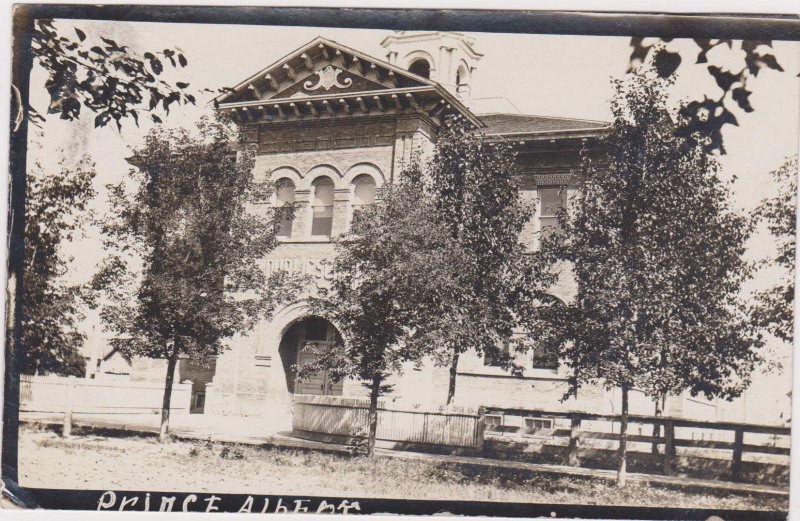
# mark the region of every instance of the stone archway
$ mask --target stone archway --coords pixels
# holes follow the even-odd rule
[[[332,395],[337,396],[342,394],[343,386],[342,382],[335,382],[327,371],[323,370],[309,378],[298,381],[296,367],[312,362],[318,357],[318,353],[314,351],[313,346],[321,347],[339,341],[340,336],[334,325],[322,317],[308,315],[292,322],[285,330],[280,341],[278,352],[284,372],[286,387],[290,394]]]
[[[308,341],[314,342],[329,341],[338,338],[339,332],[335,325],[326,320],[311,313],[306,302],[299,301],[286,306],[275,313],[270,321],[264,323],[259,331],[261,356],[268,356],[272,359],[271,392],[274,396],[281,396],[290,404],[295,393],[314,391],[307,385],[302,385],[298,388],[294,366],[304,360],[299,360],[302,353],[301,347]],[[342,394],[341,382],[336,385],[327,375],[323,375],[323,381],[314,383],[321,391],[312,394]],[[324,339],[319,327],[311,319],[323,321],[326,325]],[[305,334],[308,326],[312,326],[310,335]]]

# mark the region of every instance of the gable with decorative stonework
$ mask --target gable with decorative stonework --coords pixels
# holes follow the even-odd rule
[[[460,114],[477,127],[483,126],[479,119],[473,114],[455,97],[439,84],[393,65],[323,38],[317,38],[242,82],[226,94],[216,99],[219,110],[231,114],[235,121],[244,124],[294,121],[396,114],[421,114],[438,125],[447,114]]]
[[[386,85],[368,79],[350,71],[342,69],[331,64],[328,64],[309,74],[293,85],[277,93],[273,98],[295,98],[313,95],[336,94],[350,92],[361,92],[387,89]]]
[[[433,82],[387,63],[323,38],[317,38],[237,85],[233,90],[217,99],[221,103],[238,103],[252,101],[264,101],[294,97],[351,92],[362,92],[386,89],[433,86]]]

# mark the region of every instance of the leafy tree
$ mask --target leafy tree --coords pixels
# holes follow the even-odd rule
[[[704,39],[696,38],[692,39],[698,48],[695,64],[709,63],[708,55],[713,49],[726,47],[732,53],[734,48],[744,56],[740,68],[731,70],[712,63],[706,67],[723,93],[717,98],[704,95],[702,100],[696,99],[685,104],[682,110],[682,115],[690,125],[686,127],[691,132],[700,132],[707,139],[704,145],[708,151],[718,151],[724,154],[722,127],[727,124],[738,126],[737,118],[730,109],[733,103],[746,113],[754,111],[748,97],[754,92],[749,85],[762,69],[767,68],[780,72],[784,70],[771,50],[772,40],[752,40],[736,41],[729,39]],[[683,59],[679,53],[667,49],[666,44],[673,38],[654,38],[632,37],[628,72],[634,71],[641,65],[651,60],[655,71],[661,78],[675,78]]]
[[[91,185],[95,175],[94,164],[86,157],[73,164],[62,156],[56,169],[45,168],[37,161],[27,179],[24,280],[22,330],[21,338],[27,355],[23,372],[27,374],[54,374],[83,376],[86,367],[80,349],[87,336],[77,327],[83,318],[82,305],[88,296],[81,285],[69,284],[64,280],[71,258],[65,257],[62,251],[63,244],[74,239],[91,216],[87,206],[96,193]]]
[[[201,119],[195,136],[188,129],[151,129],[143,146],[133,150],[130,188],[125,181],[109,187],[111,206],[116,212],[103,223],[108,249],[116,253],[107,259],[94,283],[105,290],[106,303],[100,315],[116,336],[111,343],[125,355],[163,358],[167,360],[166,382],[159,440],[168,439],[170,397],[176,364],[182,355],[203,361],[220,354],[226,347],[226,341],[251,329],[259,318],[269,315],[278,303],[290,300],[301,282],[282,271],[268,277],[258,261],[275,248],[283,209],[269,210],[260,205],[256,212],[253,203],[267,201],[274,187],[256,182],[253,176],[254,150],[242,144],[236,128],[221,116],[219,120]]]
[[[776,196],[763,201],[756,210],[755,217],[766,222],[771,233],[776,239],[777,256],[770,260],[783,269],[780,281],[772,287],[757,294],[753,312],[753,316],[757,324],[785,342],[791,343],[793,339],[794,272],[796,248],[796,201],[798,166],[797,155],[786,160],[777,170],[771,172],[779,187],[779,191]]]
[[[463,252],[464,259],[456,276],[461,291],[430,319],[424,327],[438,336],[441,349],[438,354],[439,363],[450,367],[447,403],[451,403],[455,395],[457,370],[460,355],[470,349],[491,358],[500,366],[519,374],[522,369],[514,363],[513,353],[529,350],[531,337],[516,338],[509,350],[513,331],[518,325],[520,311],[537,297],[544,297],[544,291],[555,279],[548,266],[529,253],[520,241],[521,233],[532,214],[531,208],[522,202],[514,176],[516,158],[509,144],[488,142],[483,135],[472,131],[461,119],[450,117],[440,130],[433,155],[427,165],[426,173],[430,184],[430,193],[440,221],[452,240]]]
[[[73,120],[79,116],[83,106],[95,113],[94,127],[101,127],[112,121],[121,129],[122,119],[131,118],[138,125],[139,115],[148,114],[155,123],[161,123],[160,113],[168,113],[172,103],[195,103],[195,96],[187,91],[188,83],[178,81],[173,84],[162,77],[167,62],[174,68],[185,67],[189,62],[180,50],[167,48],[160,51],[147,51],[141,54],[113,39],[101,36],[95,38],[76,27],[74,36],[69,36],[59,29],[52,19],[36,19],[33,23],[31,42],[34,59],[49,75],[45,85],[51,100],[47,114],[59,114],[61,119]],[[31,107],[27,109],[33,122],[41,122],[44,118]]]
[[[312,312],[331,320],[342,333],[342,340],[320,352],[316,362],[299,367],[298,374],[303,379],[325,368],[336,380],[348,377],[362,381],[369,391],[370,396],[367,453],[372,456],[376,436],[378,398],[392,389],[387,380],[390,375],[400,373],[405,362],[418,362],[431,351],[434,341],[421,326],[461,289],[454,274],[462,266],[459,252],[438,222],[436,210],[424,195],[417,168],[412,168],[400,184],[386,187],[379,201],[370,207],[359,210],[350,232],[335,240],[337,253],[333,265],[335,276],[330,288],[322,288],[318,297],[310,300]]]
[[[760,338],[752,329],[739,294],[741,286],[753,269],[742,257],[750,228],[745,218],[731,209],[729,185],[721,179],[718,161],[706,151],[704,137],[679,132],[687,120],[672,121],[667,102],[667,90],[673,79],[665,79],[650,67],[642,68],[615,82],[615,94],[611,105],[614,118],[612,130],[602,142],[599,157],[585,156],[581,169],[583,187],[561,218],[566,233],[545,241],[545,248],[572,265],[578,292],[573,302],[551,305],[540,314],[565,341],[561,354],[573,371],[569,381],[572,393],[586,383],[599,383],[608,389],[620,388],[622,397],[618,483],[625,484],[629,390],[638,389],[654,399],[687,390],[693,395],[729,398],[739,395],[749,382],[749,376],[759,359]]]

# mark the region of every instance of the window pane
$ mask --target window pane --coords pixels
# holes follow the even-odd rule
[[[315,185],[315,205],[333,205],[334,197],[334,183],[328,179],[321,179]]]
[[[541,208],[540,216],[544,217],[552,217],[557,215],[558,211],[566,205],[566,190],[561,188],[543,188],[539,190],[539,196]]]
[[[534,346],[533,353],[533,368],[552,369],[558,369],[558,358],[555,349],[549,347],[544,343],[539,343]]]
[[[366,205],[371,204],[375,201],[376,193],[376,186],[374,180],[367,176],[362,176],[355,181],[354,194],[354,204],[359,205]]]
[[[566,189],[561,187],[556,187],[552,188],[539,188],[540,212],[540,222],[541,238],[545,239],[562,231],[557,216],[559,212],[566,207]]]
[[[293,225],[293,216],[291,210],[288,206],[295,202],[295,185],[291,180],[283,178],[277,182],[276,196],[278,211],[283,213],[283,214],[277,234],[282,237],[291,237]]]
[[[332,231],[333,206],[334,196],[334,183],[329,179],[324,178],[316,181],[314,194],[315,202],[313,210],[311,235],[330,236]]]
[[[328,323],[326,320],[319,317],[308,317],[305,321],[305,341],[323,341],[327,340]]]
[[[290,180],[285,178],[278,181],[277,184],[276,198],[279,203],[293,203],[295,199],[295,188],[294,183]]]
[[[541,231],[541,235],[542,239],[548,238],[552,235],[560,232],[560,226],[557,217],[543,217],[540,219]]]
[[[484,366],[494,366],[498,367],[501,366],[500,360],[498,360],[490,353],[484,353]],[[509,342],[505,342],[503,346],[503,350],[506,354],[510,352],[510,346]]]
[[[317,209],[315,209],[312,223],[312,229],[311,234],[321,236],[330,236],[332,232],[332,208],[323,208],[318,214]]]
[[[291,237],[293,226],[293,218],[289,217],[291,208],[284,208],[279,209],[284,215],[280,222],[278,230],[277,235],[281,237]]]
[[[547,419],[533,418],[525,418],[525,426],[527,434],[533,434],[539,431],[544,430],[550,430],[553,428],[553,424],[552,420]]]
[[[503,422],[503,417],[498,415],[490,415],[486,414],[485,417],[485,425],[488,427],[494,427],[501,426]]]

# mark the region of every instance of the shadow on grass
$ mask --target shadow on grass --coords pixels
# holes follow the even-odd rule
[[[158,434],[153,432],[122,428],[79,425],[74,425],[70,434],[74,437],[87,436],[110,438],[119,438],[148,439],[157,438]],[[63,436],[63,425],[58,423],[28,422],[21,422],[20,429],[24,429],[31,432],[48,432],[53,433],[59,436]]]
[[[535,447],[527,443],[487,440],[484,449],[484,455],[489,458],[544,464],[566,465],[568,460],[568,447],[543,444]],[[702,479],[734,481],[731,472],[732,460],[694,455],[683,455],[675,458],[674,475]],[[768,485],[778,487],[788,487],[790,469],[788,465],[750,461],[743,461],[740,476],[737,482]],[[610,470],[616,470],[618,463],[618,454],[615,448],[582,448],[579,452],[580,468]],[[628,454],[628,472],[663,476],[663,454],[630,450]]]

